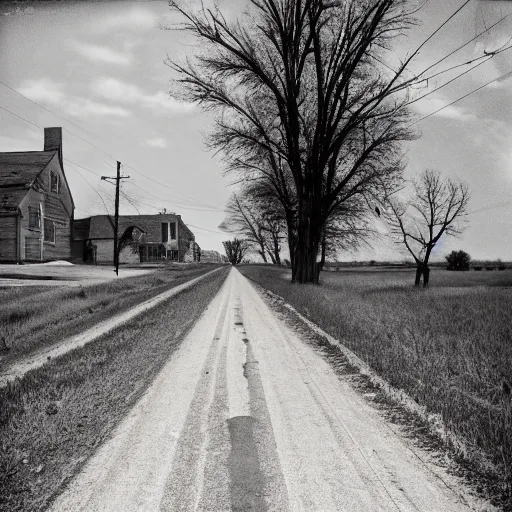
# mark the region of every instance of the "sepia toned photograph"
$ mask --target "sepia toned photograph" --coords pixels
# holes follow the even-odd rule
[[[0,512],[512,512],[512,0],[0,0]]]

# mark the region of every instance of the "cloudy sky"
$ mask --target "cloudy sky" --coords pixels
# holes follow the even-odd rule
[[[181,214],[203,249],[222,250],[222,240],[227,237],[216,229],[224,218],[223,208],[231,190],[229,178],[223,177],[221,163],[204,148],[204,138],[213,120],[194,106],[171,99],[168,93],[172,72],[164,63],[167,56],[180,59],[195,51],[195,41],[183,33],[163,29],[174,21],[166,1],[86,1],[76,2],[27,2],[23,8],[1,3],[0,15],[0,151],[42,150],[44,126],[63,126],[65,170],[76,203],[76,218],[113,211],[113,186],[100,180],[101,175],[115,175],[116,159],[123,163],[123,173],[131,177],[122,184],[121,213],[157,213],[164,208]],[[512,79],[506,75],[512,71],[512,50],[503,53],[414,105],[420,119],[496,78],[505,77],[415,125],[423,136],[407,145],[408,162],[407,177],[412,178],[426,168],[436,168],[446,176],[457,176],[468,183],[472,192],[470,226],[460,239],[448,239],[437,248],[438,259],[452,249],[464,249],[476,259],[512,259]],[[512,11],[512,3],[504,0],[473,0],[439,33],[422,50],[414,65],[416,70],[424,69]],[[420,13],[421,24],[398,42],[395,61],[418,46],[462,4],[465,0],[429,0]],[[464,62],[512,43],[512,15],[437,68]],[[402,259],[398,250],[385,236],[370,249],[346,255],[342,259]],[[237,16],[245,0],[223,0],[217,2],[229,17]],[[429,81],[428,88],[413,92],[418,96],[442,84],[450,74]],[[29,102],[15,91],[40,104]]]

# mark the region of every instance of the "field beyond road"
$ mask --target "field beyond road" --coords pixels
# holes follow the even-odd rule
[[[239,268],[244,275],[282,298],[299,312],[354,352],[391,385],[404,391],[430,413],[440,414],[448,430],[456,435],[463,445],[451,446],[460,456],[474,464],[482,474],[492,475],[510,499],[512,491],[512,407],[510,386],[512,382],[512,271],[490,272],[451,272],[436,269],[432,270],[430,288],[413,288],[414,270],[373,270],[365,269],[322,273],[320,285],[291,285],[291,271],[279,267],[248,265]]]

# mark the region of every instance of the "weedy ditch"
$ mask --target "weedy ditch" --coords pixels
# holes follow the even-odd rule
[[[228,272],[227,268],[217,272],[139,317],[82,348],[72,351],[0,389],[0,511],[44,511],[50,502],[62,489],[65,483],[76,474],[98,447],[107,439],[114,428],[143,394],[218,291]]]
[[[213,269],[212,265],[204,265],[198,268],[183,268],[178,271],[174,270],[161,269],[146,275],[116,280],[106,283],[73,288],[65,287],[18,287],[0,288],[0,348],[7,346],[0,354],[0,371],[18,358],[26,355],[37,349],[81,332],[97,323],[178,285],[201,275]]]

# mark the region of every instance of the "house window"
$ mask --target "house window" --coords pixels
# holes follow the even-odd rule
[[[51,192],[59,194],[59,175],[53,172],[50,172],[50,188]]]
[[[162,243],[166,243],[170,240],[176,240],[176,225],[175,221],[170,223],[162,223],[161,226],[162,239]]]
[[[33,207],[29,207],[29,229],[40,229],[41,225],[40,211],[39,208]]]
[[[55,243],[55,223],[52,221],[45,218],[44,221],[44,241],[46,242]]]

